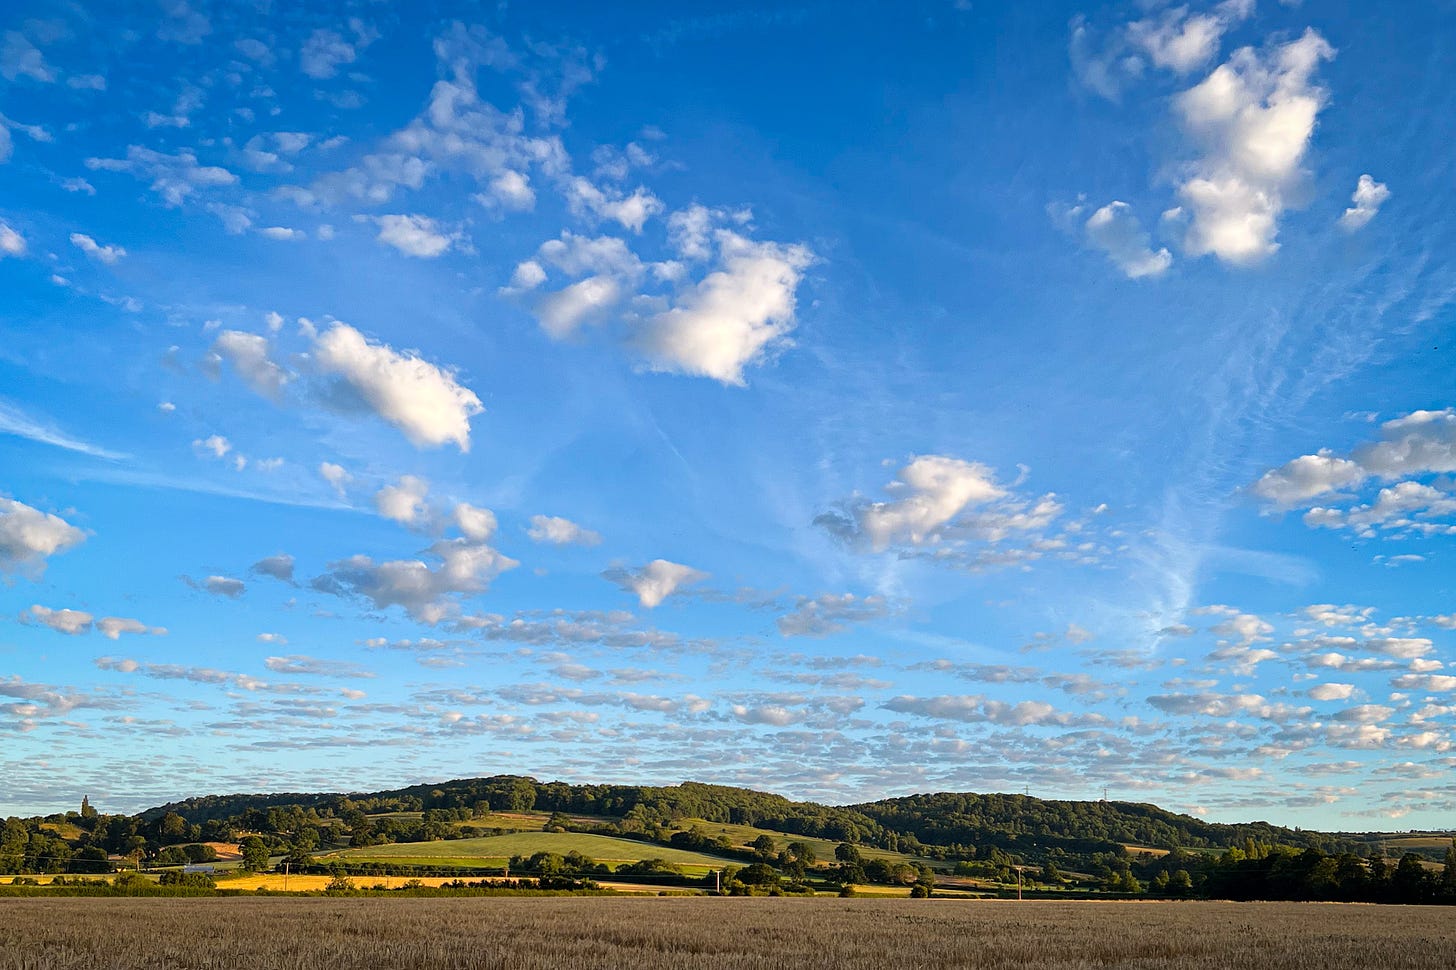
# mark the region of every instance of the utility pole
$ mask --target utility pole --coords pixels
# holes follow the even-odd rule
[[[721,895],[721,880],[722,870],[715,870],[714,874],[715,876],[715,892]]]
[[[283,891],[287,893],[290,862],[285,861],[284,864],[285,867]]]
[[[1022,881],[1023,866],[1017,866],[1018,886],[1018,901],[1023,901],[1023,879]]]

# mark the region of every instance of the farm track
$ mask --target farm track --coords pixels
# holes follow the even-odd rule
[[[925,966],[982,970],[1233,970],[1318,970],[1456,968],[1456,912],[1449,908],[1276,903],[1078,903],[804,899],[702,899],[384,899],[372,898],[86,899],[0,899],[0,970],[377,970],[592,970],[621,967],[636,970],[767,970],[784,967],[832,970],[908,970]]]

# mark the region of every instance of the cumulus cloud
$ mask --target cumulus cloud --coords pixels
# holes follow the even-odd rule
[[[71,233],[69,239],[72,244],[90,257],[107,265],[113,265],[126,255],[126,250],[122,247],[114,245],[103,245],[96,242],[91,236],[80,233]]]
[[[1259,641],[1267,640],[1274,629],[1273,625],[1253,614],[1235,613],[1211,628],[1211,632],[1221,637],[1232,638],[1243,646]]]
[[[15,572],[37,577],[43,574],[47,558],[77,546],[86,539],[87,533],[56,515],[44,512],[12,499],[0,497],[0,573]]]
[[[1273,703],[1259,694],[1221,694],[1210,692],[1155,694],[1146,699],[1152,706],[1166,713],[1185,716],[1195,715],[1213,718],[1234,718],[1245,715],[1276,722],[1282,722],[1307,716],[1311,708]]]
[[[1007,568],[1029,569],[1031,563],[1046,557],[1085,564],[1099,561],[1109,552],[1100,535],[1089,530],[1090,517],[1063,519],[1064,507],[1054,494],[1024,495],[997,482],[993,472],[982,464],[931,454],[914,458],[885,489],[891,499],[878,502],[856,494],[814,518],[814,523],[852,548],[877,552],[893,551],[901,559],[917,558],[976,571]]]
[[[376,609],[384,610],[397,605],[418,622],[435,624],[459,614],[459,597],[484,593],[497,576],[520,564],[487,545],[463,539],[440,539],[425,551],[440,562],[433,566],[420,559],[377,562],[367,556],[359,555],[328,564],[328,572],[312,581],[316,589],[337,595],[356,595],[369,600]]]
[[[713,378],[726,384],[743,385],[745,370],[789,345],[788,336],[796,324],[797,288],[813,258],[806,246],[754,241],[731,229],[713,227],[727,221],[746,222],[746,214],[694,207],[669,218],[670,245],[692,257],[645,264],[620,237],[591,237],[567,232],[542,244],[534,258],[519,263],[504,294],[520,298],[554,340],[578,335],[585,327],[621,320],[631,346],[652,370]],[[716,247],[717,258],[699,280],[694,278],[702,267],[694,266]],[[571,281],[553,289],[545,287],[551,271],[567,276]]]
[[[523,94],[530,93],[533,103],[543,109],[552,104],[545,132],[527,134],[524,111],[502,111],[481,97],[475,76],[484,67],[511,74],[528,69],[528,58],[510,50],[484,27],[454,24],[435,40],[434,49],[440,74],[424,111],[349,169],[320,177],[309,188],[293,187],[289,195],[303,205],[334,205],[350,200],[379,204],[389,201],[399,187],[419,189],[429,177],[460,173],[486,188],[475,199],[502,208],[528,208],[529,173],[536,169],[557,180],[566,178],[570,163],[558,135],[551,131],[562,123],[557,99],[542,97],[545,79],[533,78],[520,85]],[[591,78],[591,66],[573,55],[564,60],[557,56],[554,63],[568,72],[557,74],[561,95]],[[535,48],[527,54],[545,52],[545,46]]]
[[[576,545],[591,546],[598,545],[602,540],[601,535],[566,518],[542,515],[537,514],[531,517],[527,534],[534,542],[558,545]]]
[[[92,627],[94,617],[91,613],[69,609],[52,609],[36,604],[21,614],[22,621],[38,623],[58,632],[70,635],[76,635],[89,632]]]
[[[161,4],[165,17],[158,29],[156,35],[159,39],[189,45],[200,44],[204,38],[212,32],[210,21],[206,15],[193,9],[186,0],[164,0]]]
[[[753,706],[738,704],[731,707],[731,712],[734,718],[744,723],[782,727],[792,724],[800,720],[802,715],[783,705],[769,704]]]
[[[1332,58],[1336,52],[1320,34],[1310,28],[1300,38],[1262,52],[1250,47],[1240,49],[1201,82],[1174,99],[1181,126],[1204,148],[1204,154],[1192,163],[1178,191],[1192,218],[1183,244],[1191,255],[1211,254],[1229,263],[1248,264],[1276,251],[1278,220],[1288,204],[1290,191],[1302,176],[1301,164],[1327,96],[1313,81],[1321,62]]]
[[[486,192],[476,197],[482,204],[495,206],[512,211],[530,211],[535,205],[536,195],[526,174],[507,168],[489,181]]]
[[[243,594],[246,588],[244,582],[238,579],[221,575],[210,575],[198,581],[184,575],[183,580],[191,588],[219,596],[235,599]]]
[[[1322,504],[1308,508],[1302,519],[1312,528],[1349,529],[1366,538],[1384,532],[1391,534],[1456,534],[1456,500],[1443,479],[1423,482],[1417,479],[1456,472],[1456,409],[1416,411],[1383,423],[1379,440],[1362,443],[1343,458],[1328,450],[1302,456],[1267,472],[1249,490],[1277,508],[1300,507],[1318,498]],[[1337,503],[1349,500],[1360,488],[1375,479],[1387,481],[1369,501],[1342,510]]]
[[[150,627],[136,619],[119,617],[103,617],[96,621],[96,628],[99,633],[112,640],[118,640],[123,633],[158,636],[165,635],[168,631],[161,627]]]
[[[436,221],[423,215],[393,214],[378,217],[376,221],[379,226],[378,240],[399,250],[407,255],[426,259],[438,257],[446,251],[458,237],[453,234],[447,234]]]
[[[410,527],[420,527],[427,524],[431,516],[427,500],[429,485],[423,478],[405,474],[396,485],[386,486],[376,493],[375,500],[376,508],[382,516]]]
[[[378,33],[356,18],[351,18],[349,25],[354,36],[352,42],[336,31],[325,29],[314,29],[299,51],[300,68],[305,75],[316,80],[327,80],[335,77],[343,66],[354,63],[360,51],[378,37]]]
[[[260,559],[249,568],[254,574],[266,576],[288,583],[294,582],[295,559],[291,554],[281,553]]]
[[[580,175],[567,180],[564,189],[568,204],[575,214],[614,221],[634,233],[639,233],[647,220],[663,211],[664,205],[652,193],[640,186],[629,195],[611,187],[601,188]]]
[[[1050,703],[1028,700],[1013,703],[989,699],[980,695],[943,695],[928,697],[900,695],[885,702],[882,706],[887,710],[943,720],[951,720],[972,723],[987,723],[1009,727],[1090,725],[1105,723],[1106,719],[1096,714],[1075,714],[1059,711]]]
[[[490,539],[497,529],[497,519],[491,510],[474,506],[467,503],[458,503],[453,510],[452,519],[455,526],[465,538],[473,542],[482,543]]]
[[[1280,467],[1266,472],[1250,489],[1253,494],[1276,505],[1287,507],[1306,503],[1308,500],[1360,484],[1368,475],[1356,462],[1336,457],[1326,449],[1316,454],[1301,456]]]
[[[786,637],[804,636],[821,637],[842,631],[851,625],[881,618],[891,612],[891,606],[883,596],[876,595],[857,597],[851,593],[838,594],[826,594],[816,597],[799,597],[793,610],[778,617],[776,624],[780,634]]]
[[[612,277],[598,275],[574,282],[559,290],[542,296],[535,305],[534,311],[544,331],[554,339],[564,339],[576,333],[583,325],[602,321],[610,310],[620,302],[625,292],[621,282]]]
[[[232,443],[225,436],[214,434],[204,439],[195,439],[192,443],[193,448],[200,453],[211,454],[214,458],[221,459],[233,450]]]
[[[125,159],[88,158],[84,164],[93,171],[125,172],[143,180],[150,180],[150,188],[168,207],[178,207],[200,189],[236,184],[238,179],[235,174],[221,167],[200,165],[195,154],[186,148],[173,156],[140,146],[129,146]]]
[[[269,341],[264,336],[233,330],[222,331],[214,343],[211,350],[220,358],[229,362],[248,386],[260,395],[276,402],[281,398],[283,389],[291,379],[291,375],[269,357]]]
[[[1160,275],[1172,265],[1172,256],[1165,247],[1153,252],[1149,244],[1149,236],[1125,202],[1113,201],[1094,212],[1085,223],[1084,230],[1089,243],[1106,254],[1113,263],[1131,280]]]
[[[725,384],[744,385],[744,368],[760,362],[775,349],[784,346],[795,325],[796,293],[804,272],[815,258],[806,246],[752,241],[728,229],[716,233],[719,250],[718,268],[677,296],[670,309],[642,320],[633,341],[653,369],[712,378]]]
[[[1358,179],[1357,186],[1352,196],[1353,206],[1346,209],[1339,220],[1342,227],[1350,232],[1362,228],[1371,221],[1391,194],[1385,183],[1376,182],[1370,174],[1363,174]]]
[[[374,674],[351,663],[318,658],[306,655],[295,654],[286,656],[270,656],[265,659],[264,664],[267,669],[273,672],[299,676],[342,677],[357,678],[372,678]]]
[[[1182,75],[1208,64],[1217,55],[1222,36],[1234,23],[1247,17],[1253,8],[1253,0],[1234,0],[1217,5],[1212,12],[1192,13],[1187,6],[1167,8],[1156,15],[1128,24],[1127,36],[1132,45],[1147,55],[1155,66]]]
[[[344,497],[346,485],[352,480],[352,476],[340,465],[329,462],[321,462],[318,467],[318,475],[329,483],[340,497]]]
[[[1253,0],[1227,0],[1206,11],[1192,11],[1188,5],[1168,7],[1135,21],[1111,28],[1098,28],[1081,15],[1072,20],[1068,51],[1074,75],[1083,86],[1110,101],[1117,102],[1128,87],[1148,78],[1150,66],[1182,76],[1209,63],[1217,55],[1224,33],[1253,12]]]
[[[985,503],[1005,495],[1007,491],[995,482],[993,472],[984,465],[939,455],[928,455],[915,458],[898,473],[896,481],[885,487],[896,498],[889,501],[862,503],[853,510],[854,526],[877,552],[899,542],[918,544],[939,541],[939,529],[969,505]]]
[[[637,596],[642,606],[646,608],[654,608],[670,596],[679,591],[681,587],[698,583],[709,578],[708,574],[685,565],[657,558],[639,569],[632,570],[617,568],[605,571],[601,576]]]
[[[382,418],[400,430],[417,448],[454,443],[461,452],[468,452],[470,445],[470,418],[484,410],[475,392],[459,384],[452,373],[408,352],[398,352],[388,345],[369,342],[359,331],[343,323],[336,323],[315,341],[315,357],[322,370],[338,376]]]
[[[546,281],[547,275],[540,263],[534,260],[526,260],[518,264],[513,272],[510,283],[510,289],[517,291],[524,291],[533,289]]]
[[[58,632],[70,635],[81,635],[95,630],[111,640],[118,640],[123,633],[154,635],[166,635],[167,629],[160,627],[150,627],[136,619],[110,616],[97,619],[91,613],[70,609],[52,609],[36,604],[22,613],[21,618],[23,622],[40,624]]]
[[[1320,701],[1347,700],[1353,695],[1354,685],[1346,683],[1323,683],[1309,689],[1306,693],[1310,698]]]

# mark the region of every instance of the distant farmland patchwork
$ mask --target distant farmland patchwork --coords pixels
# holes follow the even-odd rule
[[[907,970],[925,967],[960,967],[978,970],[1087,970],[1225,970],[1236,967],[1282,970],[1375,967],[1406,970],[1456,966],[1456,921],[1440,908],[1276,903],[1076,903],[804,899],[489,899],[241,898],[220,899],[0,899],[0,970],[161,970],[248,967],[252,970],[373,970],[386,967],[431,970],[567,970],[626,967],[636,970],[766,970],[783,966],[817,970]]]

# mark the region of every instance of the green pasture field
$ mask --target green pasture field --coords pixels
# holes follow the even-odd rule
[[[538,831],[480,838],[413,843],[399,843],[344,850],[316,856],[321,861],[336,859],[357,862],[377,862],[428,866],[441,865],[474,866],[501,865],[512,856],[529,856],[538,852],[548,852],[563,855],[575,851],[598,862],[617,863],[657,858],[680,866],[710,869],[738,863],[711,855],[613,837],[574,833],[551,833]]]
[[[813,850],[819,864],[835,862],[835,851],[839,843],[833,840],[797,835],[751,826],[707,821],[700,819],[685,818],[678,821],[676,828],[689,831],[696,826],[705,832],[710,839],[725,834],[734,841],[736,848],[746,848],[760,836],[766,835],[774,839],[777,850],[783,850],[789,842],[803,842]],[[858,849],[862,858],[866,860],[875,859],[915,864],[927,864],[936,869],[950,869],[949,865],[906,854],[859,844]]]

